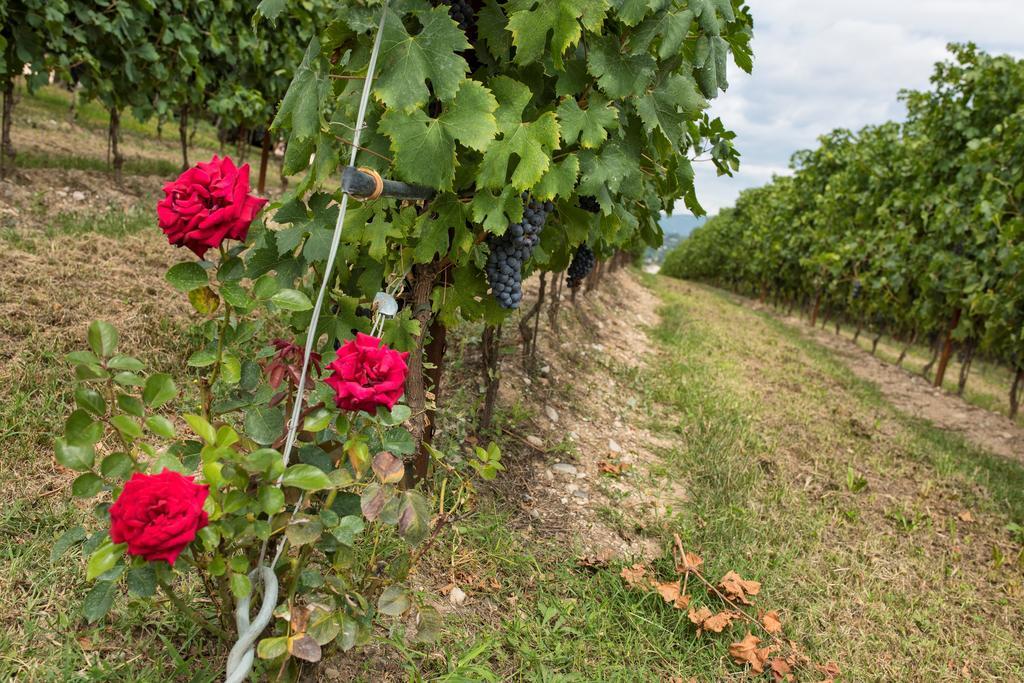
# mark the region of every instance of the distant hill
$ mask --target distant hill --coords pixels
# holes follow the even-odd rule
[[[676,214],[662,217],[659,222],[666,235],[678,235],[682,237],[687,236],[694,229],[704,223],[706,219],[702,217],[700,218],[687,214]]]

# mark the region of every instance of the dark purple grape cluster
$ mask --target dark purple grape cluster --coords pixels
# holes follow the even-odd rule
[[[592,196],[579,196],[578,201],[579,207],[591,213],[600,213],[600,206],[596,198]]]
[[[857,299],[861,296],[862,286],[861,280],[857,279],[853,281],[852,290],[852,298]]]
[[[591,271],[596,263],[596,258],[594,252],[585,244],[581,244],[577,249],[567,271],[567,285],[572,289],[579,287],[583,280]]]
[[[500,306],[506,309],[517,309],[522,299],[522,268],[539,242],[541,232],[548,216],[555,208],[551,201],[541,202],[529,197],[528,193],[523,193],[524,213],[521,222],[511,224],[503,235],[499,236],[490,235],[487,240],[490,250],[486,267],[487,278],[494,296]]]
[[[465,33],[472,43],[476,33],[476,18],[474,9],[467,0],[440,0],[437,4],[447,6],[451,17],[458,25],[461,30]]]

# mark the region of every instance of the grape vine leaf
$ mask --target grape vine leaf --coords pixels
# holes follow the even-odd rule
[[[468,79],[462,82],[456,95],[437,118],[430,118],[423,109],[416,109],[407,114],[393,109],[386,112],[381,119],[379,130],[390,138],[396,168],[403,178],[410,182],[423,184],[443,191],[452,189],[457,165],[456,140],[477,151],[484,151],[498,131],[494,113],[498,104],[492,93],[479,82]]]
[[[561,71],[563,66],[562,57],[566,50],[579,42],[584,28],[593,33],[599,32],[604,21],[609,6],[606,0],[513,0],[510,4],[508,28],[512,35],[516,50],[515,61],[519,64],[528,64],[543,58],[547,44],[547,35],[551,34],[550,52],[555,68]]]
[[[431,210],[420,215],[416,222],[416,229],[418,233],[418,239],[413,250],[413,256],[416,262],[423,263],[431,261],[435,254],[447,254],[449,245],[449,229],[465,225],[465,207],[457,200],[443,198],[432,203]]]
[[[532,96],[530,89],[525,85],[506,76],[501,76],[491,81],[491,88],[497,97],[499,104],[496,114],[500,139],[493,141],[487,148],[481,161],[478,182],[481,186],[496,189],[502,188],[509,183],[507,176],[513,155],[519,159],[511,175],[511,184],[520,191],[528,189],[538,182],[550,166],[552,150],[558,147],[560,137],[559,126],[554,112],[545,112],[531,122],[523,122],[523,113]]]
[[[578,138],[581,148],[597,148],[607,139],[609,131],[618,127],[618,112],[610,102],[598,93],[592,93],[586,109],[581,108],[574,97],[566,97],[557,109],[562,138],[567,145],[575,144]]]
[[[570,154],[565,159],[553,164],[537,185],[533,188],[532,195],[541,200],[553,199],[557,196],[567,197],[572,195],[576,184],[576,180],[579,174],[579,158],[574,154]]]
[[[320,102],[327,95],[330,85],[321,68],[320,45],[316,37],[313,37],[300,64],[297,68],[291,84],[272,123],[273,129],[284,128],[289,129],[293,138],[301,140],[312,138],[321,128],[320,111]],[[308,163],[308,154],[305,160]]]
[[[628,37],[627,44],[631,52],[636,53],[646,51],[651,44],[657,39],[657,54],[660,60],[666,60],[680,52],[684,40],[694,19],[693,11],[688,10],[670,10],[659,13],[644,20]]]
[[[614,0],[617,18],[625,25],[631,27],[636,26],[646,15],[650,8],[648,0]]]
[[[502,234],[509,224],[520,221],[523,215],[523,204],[519,192],[511,186],[504,186],[498,195],[487,189],[481,189],[477,191],[470,204],[472,219],[475,223],[481,224],[487,231],[498,235]]]
[[[618,39],[613,36],[606,36],[601,39],[595,40],[589,45],[588,72],[597,79],[598,85],[604,93],[613,99],[620,99],[641,94],[646,89],[654,74],[655,61],[652,56],[646,53],[636,54],[627,54],[622,51]]]
[[[701,95],[693,78],[686,75],[676,73],[668,75],[643,96],[635,101],[636,109],[643,123],[645,130],[649,133],[656,129],[660,129],[672,145],[673,150],[678,153],[685,145],[688,121],[694,119],[706,105],[706,101]]]
[[[443,103],[454,99],[469,68],[466,60],[457,53],[471,47],[464,34],[450,17],[444,6],[411,13],[421,22],[422,30],[415,35],[410,35],[404,26],[402,13],[390,9],[386,22],[381,47],[381,63],[374,91],[377,98],[389,108],[409,113],[427,103],[431,92]]]

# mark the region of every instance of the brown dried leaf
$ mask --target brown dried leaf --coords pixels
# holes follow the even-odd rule
[[[793,681],[792,668],[789,662],[782,658],[776,657],[771,660],[769,669],[773,679],[777,683],[781,681]]]
[[[679,564],[677,565],[676,570],[680,572],[697,572],[703,564],[704,560],[697,554],[687,551],[683,555]]]
[[[747,599],[747,595],[755,595],[759,593],[761,585],[759,582],[744,580],[735,571],[730,571],[719,581],[719,587],[723,590],[727,597],[746,605],[754,604]]]
[[[643,564],[638,563],[622,569],[620,575],[630,587],[636,587],[641,584],[646,584],[647,582],[644,578],[646,573],[646,569]]]
[[[290,629],[293,633],[300,634],[304,633],[307,629],[310,615],[312,611],[311,607],[292,604],[290,611]]]
[[[306,634],[293,636],[288,639],[288,652],[293,656],[299,659],[310,662],[319,662],[322,656],[322,649],[318,642],[312,637]]]
[[[832,661],[828,661],[825,665],[816,664],[816,669],[821,673],[827,676],[831,679],[839,676],[841,672],[838,664]]]
[[[680,596],[680,582],[675,582],[653,583],[655,589],[667,603],[674,603]]]
[[[602,473],[617,476],[621,475],[630,469],[631,465],[627,463],[601,461],[599,464],[599,468]]]
[[[771,610],[761,614],[760,619],[762,624],[767,632],[773,634],[778,634],[782,632],[782,626],[779,618],[779,614],[777,610]]]
[[[712,612],[705,605],[696,610],[689,610],[688,615],[689,619],[697,626],[699,630],[701,630],[705,621],[712,616]]]
[[[732,621],[739,616],[734,612],[725,611],[713,615],[706,619],[702,626],[705,629],[717,633],[721,633],[726,627],[730,626]]]
[[[757,646],[761,640],[749,632],[741,641],[730,644],[729,649],[729,654],[737,664],[749,664],[754,672],[762,674],[767,656],[767,652],[764,652],[764,656],[762,659],[762,651],[770,650],[767,648],[758,649]]]
[[[964,510],[957,514],[960,521],[967,523],[972,523],[975,521],[972,514],[969,510]]]
[[[577,561],[578,566],[597,569],[606,567],[609,561],[614,555],[614,551],[609,548],[604,548],[595,554],[582,556]]]
[[[394,484],[399,482],[403,479],[404,473],[404,468],[403,461],[386,451],[381,451],[375,455],[372,464],[372,469],[375,475],[385,484]]]

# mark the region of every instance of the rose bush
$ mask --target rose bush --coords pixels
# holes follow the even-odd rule
[[[203,508],[210,486],[194,484],[193,479],[164,468],[159,474],[151,475],[135,472],[125,485],[119,497],[110,509],[110,538],[115,543],[126,543],[126,554],[139,556],[148,561],[163,560],[172,565],[183,550],[196,536],[197,532],[208,524],[208,514]]]
[[[238,169],[229,157],[219,158],[215,154],[210,162],[202,162],[184,172],[180,177],[164,186],[165,197],[157,206],[159,224],[171,245],[187,247],[202,259],[208,249],[217,248],[227,239],[244,241],[252,222],[268,200],[250,195],[249,164],[244,164]]]
[[[199,255],[220,245],[217,260],[179,263],[169,269],[165,278],[191,301],[196,317],[187,365],[194,392],[181,392],[169,374],[147,372],[144,362],[119,352],[117,331],[107,323],[93,322],[88,331],[89,350],[72,353],[75,407],[55,445],[58,463],[79,473],[71,492],[82,498],[99,497],[93,511],[103,524],[90,534],[77,527],[58,540],[54,558],[78,541],[89,554],[87,578],[96,581],[83,606],[90,622],[104,617],[122,588],[135,597],[149,597],[159,586],[190,619],[229,643],[236,633],[231,616],[237,603],[259,590],[257,568],[281,553],[273,569],[281,587],[273,621],[255,651],[271,672],[297,673],[296,659],[318,662],[325,647],[347,650],[368,641],[377,618],[414,617],[419,640],[434,637],[439,615],[403,585],[417,557],[411,550],[430,533],[431,504],[422,492],[405,486],[404,459],[417,445],[405,424],[413,412],[400,402],[408,369],[410,319],[342,318],[337,312],[322,316],[301,407],[298,438],[287,462],[282,452],[302,370],[303,347],[289,340],[306,338],[312,304],[305,292],[318,273],[285,268],[268,253],[279,254],[285,239],[252,218],[264,202],[248,194],[247,169],[216,158],[170,182],[158,209],[163,230]],[[464,503],[470,487],[459,470],[447,465],[448,516]],[[200,607],[178,592],[177,575],[197,572],[208,595]],[[335,299],[328,310],[371,310],[367,300]],[[328,377],[321,377],[320,357],[339,343]],[[371,329],[376,322],[380,338],[352,331]],[[246,240],[229,248],[219,242],[228,238]]]
[[[355,339],[347,341],[337,350],[336,359],[326,367],[334,373],[324,381],[334,390],[334,399],[337,406],[344,410],[374,412],[379,405],[390,410],[403,394],[408,368],[407,362],[408,352],[400,353],[385,346],[380,339],[359,332]]]

